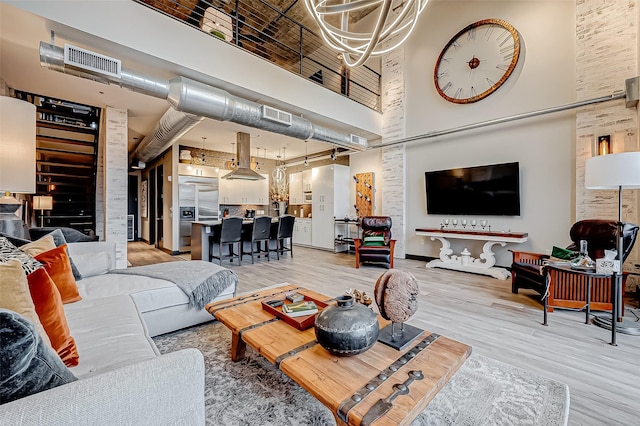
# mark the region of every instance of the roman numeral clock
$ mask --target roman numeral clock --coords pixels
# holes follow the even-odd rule
[[[510,76],[517,65],[520,54],[520,37],[514,27],[505,21],[498,19],[486,19],[471,24],[460,31],[449,41],[440,54],[435,66],[434,77],[435,86],[440,96],[450,102],[460,104],[473,103],[485,98],[497,90]]]

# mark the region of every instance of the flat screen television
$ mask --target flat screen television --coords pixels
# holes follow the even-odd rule
[[[425,172],[426,188],[427,212],[431,214],[474,215],[519,216],[520,212],[519,177],[519,162],[507,163]]]

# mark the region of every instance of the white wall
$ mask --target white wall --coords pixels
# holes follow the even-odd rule
[[[406,136],[412,136],[574,102],[575,98],[575,6],[573,1],[542,2],[538,1],[458,1],[452,2],[434,1],[429,3],[414,33],[406,44],[406,66],[404,71],[406,90]],[[529,232],[529,241],[516,247],[525,250],[548,251],[554,245],[569,244],[568,231],[573,221],[575,113],[564,112],[411,143],[406,150],[407,176],[406,188],[407,196],[406,254],[438,256],[440,244],[414,235],[415,228],[439,226],[445,216],[426,214],[424,171],[505,162],[519,161],[521,170],[521,217],[487,217],[493,229]],[[508,81],[497,91],[484,100],[468,105],[451,104],[438,96],[433,83],[433,73],[436,60],[441,50],[453,35],[472,22],[487,18],[501,18],[512,24],[520,33],[524,49],[517,69]],[[351,156],[352,173],[357,168],[378,169],[372,163],[379,155],[379,149]],[[509,265],[512,257],[507,248],[495,248],[498,265]],[[453,241],[453,250],[461,250],[466,245],[471,250],[479,250],[482,245]],[[382,193],[381,180],[376,172],[377,195]]]

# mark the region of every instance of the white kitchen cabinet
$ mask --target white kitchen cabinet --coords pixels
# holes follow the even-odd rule
[[[264,205],[269,204],[269,186],[268,175],[263,175],[265,179],[256,181],[239,179],[225,179],[222,177],[229,172],[222,174],[219,183],[219,196],[220,204],[241,205],[245,204],[256,205]]]
[[[218,177],[219,172],[219,168],[217,167],[199,165],[195,165],[184,163],[178,163],[178,175],[190,176],[213,177]]]
[[[311,192],[312,190],[312,169],[307,169],[302,172],[302,192]]]
[[[312,246],[332,250],[334,249],[334,218],[343,218],[349,214],[349,200],[350,194],[349,175],[350,171],[348,166],[338,165],[328,165],[317,167],[312,169],[313,204],[312,229]]]
[[[299,245],[303,245],[312,246],[312,219],[302,218],[296,218],[294,224],[294,230],[292,238],[294,244]]]
[[[303,173],[301,172],[289,174],[289,204],[304,204],[303,183]]]

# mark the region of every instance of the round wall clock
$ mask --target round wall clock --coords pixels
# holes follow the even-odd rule
[[[457,33],[446,45],[437,60],[434,72],[434,80],[437,91],[446,100],[454,103],[463,104],[475,102],[485,98],[497,90],[509,77],[516,67],[520,54],[520,38],[514,27],[505,21],[498,19],[486,19],[471,24]]]

